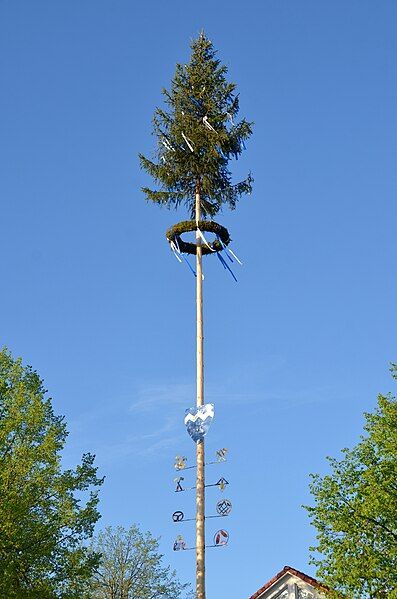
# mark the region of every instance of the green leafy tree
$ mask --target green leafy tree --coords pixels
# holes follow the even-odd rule
[[[102,481],[98,478],[92,454],[85,454],[76,469],[61,470],[61,454],[67,435],[65,424],[62,417],[55,416],[41,379],[31,367],[22,365],[21,359],[14,360],[8,351],[0,351],[0,597],[10,599],[83,598],[84,581],[90,577],[100,557],[82,546],[83,541],[92,536],[94,524],[98,519],[98,489]]]
[[[312,475],[311,491],[315,500],[315,506],[307,507],[312,522],[317,530],[317,546],[312,548],[312,562],[318,567],[317,574],[329,587],[349,598],[397,598],[397,399],[390,395],[379,395],[377,408],[374,413],[366,414],[365,434],[354,448],[342,450],[343,460],[329,459],[332,473],[323,477]],[[392,376],[397,379],[397,367],[392,365]]]
[[[227,67],[221,64],[210,40],[202,33],[191,45],[192,52],[189,64],[177,64],[170,90],[163,89],[166,107],[156,109],[153,120],[154,133],[157,138],[157,148],[154,161],[140,154],[141,165],[161,188],[157,190],[142,188],[148,199],[168,207],[185,203],[192,216],[195,211],[195,196],[199,193],[201,213],[205,216],[214,216],[224,203],[233,209],[242,194],[251,192],[252,180],[251,174],[244,180],[232,185],[228,163],[232,157],[237,159],[245,148],[245,142],[252,134],[252,124],[244,119],[235,123],[239,109],[239,96],[235,93],[236,85],[226,81]]]
[[[149,533],[144,534],[133,524],[128,530],[120,526],[116,528],[108,527],[97,536],[92,546],[93,551],[102,555],[100,565],[91,582],[91,599],[179,599],[186,586],[181,584],[176,578],[175,573],[170,571],[170,567],[164,567],[162,563],[162,556],[158,551],[158,541]]]

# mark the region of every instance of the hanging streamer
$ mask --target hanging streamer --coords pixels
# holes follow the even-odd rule
[[[230,253],[242,267],[243,264],[233,251],[231,249],[227,248],[227,249]]]
[[[160,140],[161,142],[168,150],[176,152],[175,151],[175,149],[166,138],[164,138]]]
[[[176,240],[175,239],[175,243],[172,239],[169,243],[174,255],[179,262],[182,263],[182,259],[184,260],[191,271],[196,278],[196,273],[195,271],[188,260],[180,250],[179,246]]]
[[[190,96],[190,100],[199,108],[200,108],[201,110],[202,106],[201,102],[195,99],[194,97]]]
[[[181,263],[182,263],[182,260],[178,254],[180,254],[180,252],[177,248],[174,242],[172,241],[170,241],[170,246],[173,253],[177,260]]]
[[[226,256],[230,262],[234,263],[234,262],[230,255],[228,254],[227,250],[228,249],[224,247],[223,251],[224,251]]]
[[[218,253],[217,252],[217,256],[221,263],[224,267],[226,269],[229,271],[236,283],[237,282],[238,282],[233,272],[228,265],[222,256]]]
[[[206,128],[216,133],[216,131],[212,125],[208,122],[208,117],[207,115],[201,120],[203,120],[203,124],[204,124]]]
[[[228,255],[227,251],[227,247],[220,238],[221,237],[217,236],[218,240],[222,247],[225,252],[226,255],[229,260],[233,263],[233,259]]]
[[[187,258],[182,254],[181,253],[183,260],[184,258],[184,260],[195,277],[197,276],[196,273],[196,272],[192,266],[191,265]]]
[[[217,146],[216,149],[217,149],[219,154],[220,154],[220,156],[226,160],[230,159],[229,158],[229,155],[224,153],[220,147],[221,146]]]
[[[179,254],[181,254],[181,250],[180,250],[178,242],[176,238],[175,237],[174,243]]]
[[[192,153],[194,152],[193,143],[192,141],[187,138],[185,134],[182,131],[182,136],[184,139],[187,145]]]
[[[218,240],[222,246],[227,256],[232,263],[233,261],[227,253],[228,252],[233,256],[238,263],[242,266],[243,264],[241,261],[234,252],[223,243],[219,236],[217,236]]]
[[[212,252],[216,252],[216,250],[211,247],[206,240],[201,230],[197,226],[197,232],[198,232],[200,237],[204,243],[209,249]]]

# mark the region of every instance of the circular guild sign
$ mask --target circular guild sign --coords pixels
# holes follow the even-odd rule
[[[223,499],[217,502],[216,509],[217,513],[221,516],[228,516],[231,512],[232,508],[232,504],[230,500],[226,499]]]
[[[227,545],[229,539],[229,535],[227,531],[222,529],[218,531],[217,531],[214,536],[214,545],[217,546],[223,546]]]
[[[184,513],[181,511],[177,511],[173,513],[172,518],[174,522],[179,522],[183,520],[184,518]]]

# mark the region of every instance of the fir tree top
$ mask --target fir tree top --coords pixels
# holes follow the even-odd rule
[[[235,93],[236,85],[226,80],[227,67],[218,61],[212,42],[202,33],[191,44],[192,53],[188,65],[177,64],[170,90],[162,89],[166,105],[165,109],[156,108],[153,119],[154,133],[157,137],[156,159],[152,161],[140,154],[141,167],[145,169],[161,188],[157,190],[142,188],[148,200],[170,207],[184,203],[193,216],[195,208],[195,194],[200,193],[201,209],[204,215],[212,217],[226,204],[233,210],[241,194],[252,192],[252,178],[250,173],[245,180],[232,184],[228,164],[232,157],[237,159],[245,148],[245,142],[252,134],[252,124],[244,119],[237,122],[236,117],[239,110],[239,97]]]

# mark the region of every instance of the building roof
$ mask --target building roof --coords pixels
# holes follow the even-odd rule
[[[284,566],[284,568],[255,593],[248,599],[259,599],[263,593],[282,578],[286,574],[290,574],[295,576],[299,578],[303,581],[320,590],[326,590],[326,586],[320,583],[312,577],[296,569],[289,566]]]

